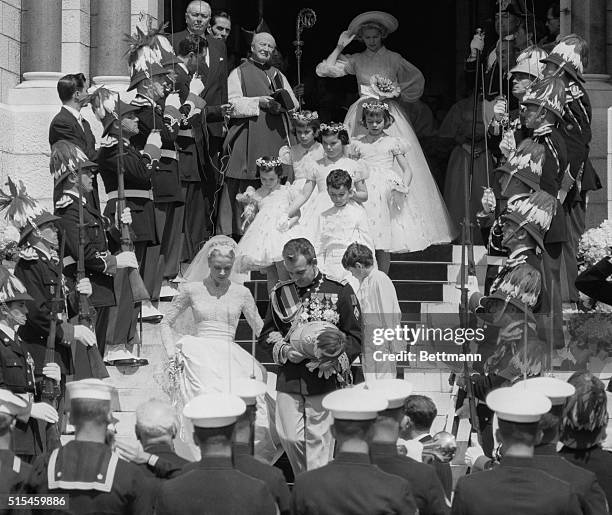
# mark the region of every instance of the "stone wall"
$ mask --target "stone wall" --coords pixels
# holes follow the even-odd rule
[[[19,84],[20,80],[20,60],[21,30],[21,18],[22,4],[21,0],[0,0],[0,101],[5,101],[9,90]]]

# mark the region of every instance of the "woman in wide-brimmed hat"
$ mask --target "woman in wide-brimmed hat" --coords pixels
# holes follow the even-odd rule
[[[384,39],[398,28],[399,24],[396,18],[386,12],[370,11],[359,15],[352,20],[347,30],[340,35],[337,46],[325,61],[321,62],[316,69],[318,75],[324,77],[340,77],[350,74],[356,76],[360,97],[349,109],[345,119],[351,137],[358,137],[369,143],[373,143],[365,126],[361,123],[363,104],[377,100],[384,101],[394,122],[379,136],[397,138],[403,140],[392,146],[405,149],[405,156],[410,164],[413,174],[408,200],[427,222],[427,244],[446,243],[452,241],[454,229],[443,202],[442,197],[434,181],[415,133],[402,106],[397,101],[415,102],[422,96],[425,81],[422,73],[398,53],[388,50],[383,43]],[[367,49],[359,53],[348,55],[342,54],[343,49],[355,38],[364,43]]]

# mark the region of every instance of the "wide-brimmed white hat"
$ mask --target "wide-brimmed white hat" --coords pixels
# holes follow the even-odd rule
[[[380,24],[387,30],[387,33],[392,33],[398,29],[399,25],[398,19],[388,13],[380,11],[370,11],[360,14],[353,19],[349,25],[348,30],[351,34],[357,34],[358,30],[364,23],[373,22]]]

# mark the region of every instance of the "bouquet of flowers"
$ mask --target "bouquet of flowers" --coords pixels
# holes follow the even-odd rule
[[[371,77],[370,81],[370,85],[372,89],[376,94],[380,98],[395,98],[399,96],[401,92],[399,85],[392,80],[379,74],[376,74]]]
[[[169,398],[171,404],[175,409],[177,413],[182,413],[185,401],[185,393],[183,389],[183,376],[184,366],[182,354],[179,350],[176,354],[161,364],[161,369],[155,374],[155,378],[162,390]],[[183,438],[184,427],[181,422],[180,433]]]
[[[0,261],[15,261],[19,251],[18,244],[20,237],[20,232],[12,223],[8,223],[2,230],[0,234]]]
[[[310,360],[306,367],[312,372],[318,370],[319,376],[327,379],[335,374],[340,382],[347,382],[348,360],[344,352],[346,344],[346,336],[331,323],[324,321],[312,321],[298,326],[290,335],[290,341],[291,347],[306,356]]]
[[[240,230],[245,231],[247,227],[251,224],[255,217],[257,213],[258,209],[258,205],[257,200],[255,197],[256,190],[251,186],[249,186],[244,193],[240,193],[236,195],[236,201],[240,203],[245,205],[241,218],[244,219]]]
[[[578,258],[579,270],[580,272],[593,265],[610,254],[610,250],[612,247],[612,219],[601,223],[599,227],[587,230],[582,236],[579,243]]]
[[[389,207],[392,213],[401,211],[403,205],[409,192],[409,187],[404,184],[403,182],[398,179],[394,179],[396,180],[391,180],[389,195],[388,200]]]

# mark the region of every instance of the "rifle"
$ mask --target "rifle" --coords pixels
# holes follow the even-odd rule
[[[118,146],[119,154],[117,176],[118,182],[116,208],[116,213],[119,219],[126,206],[124,179],[125,171],[124,165],[123,142],[123,130],[121,120],[119,120],[119,141]],[[137,269],[130,268],[119,270],[118,273],[127,273],[131,288],[134,302],[140,302],[151,298]],[[132,238],[130,225],[120,221],[121,236],[120,237],[121,251],[134,251],[134,247]],[[117,94],[117,101],[118,111],[121,107],[120,94]],[[122,114],[119,112],[119,119]]]
[[[59,265],[58,278],[54,285],[54,295],[51,301],[50,310],[50,323],[49,334],[47,340],[45,356],[45,364],[55,362],[55,342],[56,338],[58,314],[63,311],[62,280],[61,282],[63,261],[65,249],[65,236],[63,236],[61,241],[59,259]],[[58,407],[58,400],[61,396],[61,389],[59,384],[54,379],[43,376],[41,392],[41,400],[57,409]],[[48,425],[46,433],[46,440],[53,442],[53,448],[60,446],[60,431],[57,423]]]
[[[101,379],[109,377],[101,355],[97,346],[89,346],[85,348],[82,344],[77,344],[74,348],[75,376],[75,380],[90,378],[94,378]],[[82,171],[80,167],[77,172],[78,174],[78,186],[79,200],[78,204],[79,222],[78,228],[79,232],[79,242],[77,266],[77,283],[86,277],[85,268],[85,230],[83,204],[83,196],[81,188],[81,177]],[[88,300],[87,295],[78,293],[78,323],[87,327],[93,330],[93,321],[94,311],[90,305]],[[78,364],[86,366],[82,371],[77,369]],[[78,359],[78,355],[82,357],[82,352],[86,353],[85,359]]]

